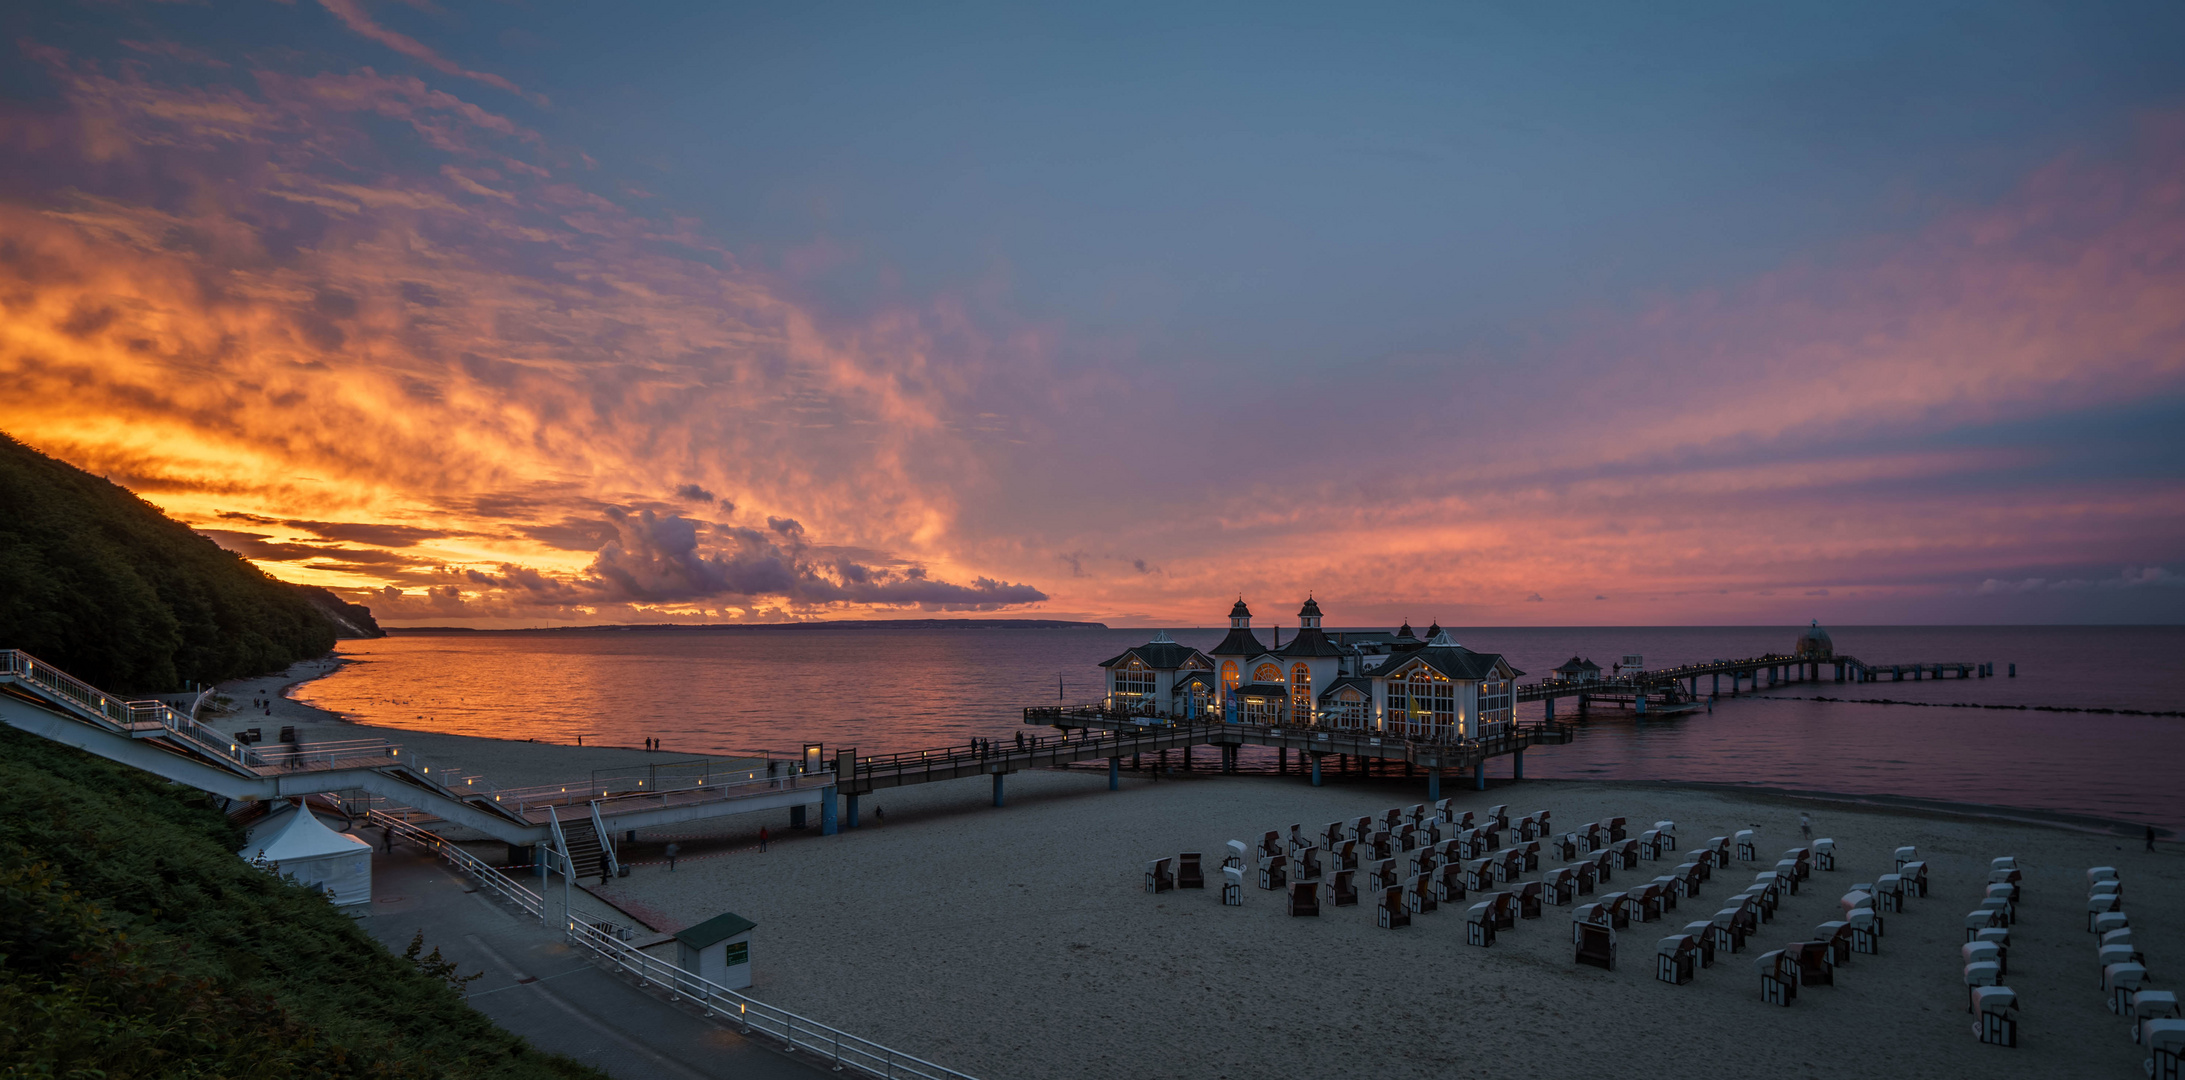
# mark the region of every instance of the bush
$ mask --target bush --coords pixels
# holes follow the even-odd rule
[[[462,976],[432,958],[394,957],[315,892],[252,867],[234,854],[245,837],[201,794],[8,728],[0,729],[0,920],[0,1075],[134,1077],[520,1078],[601,1076],[570,1060],[538,1052],[470,1008],[451,985]]]

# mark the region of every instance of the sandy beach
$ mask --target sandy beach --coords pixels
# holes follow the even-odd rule
[[[1533,781],[1460,794],[1462,808],[1550,809],[1567,826],[1615,814],[1637,823],[1673,818],[1689,842],[1754,827],[1769,860],[1797,842],[1801,809],[1838,842],[1841,866],[1787,901],[1749,948],[1677,987],[1654,979],[1655,940],[1719,909],[1757,867],[1734,867],[1662,920],[1622,932],[1617,971],[1574,965],[1568,907],[1520,924],[1487,950],[1465,945],[1461,908],[1417,916],[1406,930],[1378,930],[1369,907],[1329,909],[1319,919],[1286,917],[1279,894],[1247,887],[1244,908],[1222,908],[1216,890],[1144,894],[1142,862],[1180,849],[1217,854],[1225,841],[1415,803],[1417,785],[1325,787],[1267,777],[1130,778],[1113,794],[1099,773],[1044,772],[1011,777],[1011,806],[991,808],[985,783],[959,782],[868,798],[864,827],[832,839],[801,833],[761,854],[740,844],[715,857],[642,867],[601,894],[683,926],[731,909],[755,921],[756,992],[768,999],[979,1076],[1061,1078],[1117,1076],[1562,1076],[1594,1070],[1647,1078],[1759,1069],[1788,1076],[2137,1076],[2141,1056],[2105,1003],[2083,909],[2085,868],[2106,863],[2122,870],[2135,931],[2158,979],[2184,951],[2185,919],[2157,903],[2185,882],[2175,854],[2143,855],[2136,841],[2063,829],[1668,786]],[[1881,952],[1839,969],[1837,985],[1806,988],[1793,1008],[1762,1005],[1752,959],[1834,917],[1847,886],[1888,871],[1897,845],[1916,844],[1931,866],[1932,895],[1889,917]],[[2007,980],[2023,1002],[2019,1048],[1980,1046],[1971,1034],[1961,979],[1962,916],[1981,899],[1989,857],[2014,853],[2027,874]],[[887,825],[871,824],[873,803],[888,807]]]

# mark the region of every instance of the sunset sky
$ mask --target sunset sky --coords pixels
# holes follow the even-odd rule
[[[0,36],[0,431],[126,486],[281,578],[333,587],[395,625],[882,618],[956,613],[1209,626],[1240,593],[1270,623],[1313,592],[1335,625],[2185,621],[2185,6],[2143,4],[1519,5],[715,5],[238,0],[223,4],[9,5]]]

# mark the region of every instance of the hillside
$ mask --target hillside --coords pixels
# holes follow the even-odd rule
[[[448,981],[461,973],[392,954],[314,892],[252,867],[234,854],[244,835],[198,793],[0,725],[0,905],[9,915],[0,921],[0,1076],[426,1078],[598,1078],[602,1075],[564,1058],[542,1054],[469,1007]]]
[[[271,671],[329,650],[340,633],[335,620],[300,587],[282,583],[158,511],[122,487],[37,452],[0,433],[0,648],[20,648],[104,689],[128,692],[169,692],[193,682],[206,683]],[[367,609],[362,612],[359,632],[377,634]]]

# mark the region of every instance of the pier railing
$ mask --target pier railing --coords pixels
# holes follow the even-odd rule
[[[185,743],[198,753],[233,766],[249,768],[260,764],[255,751],[159,700],[128,701],[106,693],[19,649],[0,650],[0,677],[25,684],[40,696],[133,737],[164,735]]]

